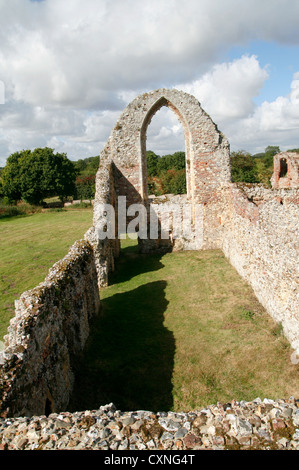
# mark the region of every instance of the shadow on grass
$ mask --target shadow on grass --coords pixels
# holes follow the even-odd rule
[[[168,304],[164,294],[166,281],[157,281],[139,287],[131,291],[120,294],[116,294],[103,300],[101,314],[92,328],[85,350],[84,355],[77,364],[75,372],[77,378],[74,388],[73,398],[69,407],[70,411],[89,409],[96,409],[100,406],[112,402],[121,410],[129,410],[146,409],[155,411],[172,409],[172,377],[175,346],[173,334],[163,326],[164,312]]]
[[[162,254],[142,254],[138,253],[138,245],[130,245],[121,248],[120,255],[116,263],[116,270],[109,275],[109,285],[118,284],[129,281],[131,279],[140,274],[149,272],[156,271],[163,268],[164,266],[160,259]]]
[[[165,312],[168,302],[165,296],[166,280],[147,283],[129,291],[112,295],[103,299],[101,303],[101,313],[92,326],[83,356],[77,362],[74,372],[76,377],[73,396],[68,408],[69,411],[76,411],[99,408],[99,406],[113,402],[118,409],[131,411],[143,409],[154,411],[166,411],[171,409],[173,405],[172,390],[172,380],[175,346],[173,334],[163,325]],[[124,258],[124,265],[119,264],[113,278],[113,283],[124,281],[141,272],[145,272],[161,268],[158,256],[147,256],[139,255],[137,259],[131,260],[127,254]]]

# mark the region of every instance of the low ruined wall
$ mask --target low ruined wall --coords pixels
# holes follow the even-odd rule
[[[299,251],[299,219],[298,190],[273,190],[260,187],[251,187],[232,185],[227,198],[229,208],[223,220],[224,232],[222,248],[225,254],[239,273],[252,287],[258,299],[272,317],[283,326],[284,332],[292,347],[299,353],[299,299],[298,295],[299,277],[298,265]]]
[[[11,320],[5,340],[5,349],[0,355],[0,413],[4,416],[30,416],[36,414],[44,414],[65,409],[68,403],[74,380],[72,369],[72,363],[76,356],[82,349],[89,334],[89,321],[99,311],[99,295],[95,263],[92,248],[88,242],[83,240],[75,243],[65,258],[55,264],[50,270],[44,282],[32,290],[24,292],[16,304],[16,316]]]
[[[100,458],[111,458],[104,463],[112,463],[113,457],[116,464],[127,463],[134,467],[139,459],[143,463],[148,455],[151,463],[160,463],[155,458],[155,451],[168,451],[176,451],[174,455],[181,451],[185,451],[186,457],[190,450],[195,459],[195,450],[299,450],[299,402],[293,398],[286,400],[257,399],[250,402],[245,401],[211,405],[201,409],[188,412],[155,412],[141,410],[128,412],[117,410],[113,404],[102,406],[98,409],[73,413],[52,414],[48,416],[36,416],[30,419],[23,417],[12,419],[0,419],[0,450],[100,450],[105,452]],[[190,460],[182,460],[182,463],[195,463]],[[135,452],[139,450],[148,452],[140,454]],[[120,451],[126,451],[123,458]],[[113,451],[119,451],[115,455]],[[177,459],[174,463],[180,463]]]

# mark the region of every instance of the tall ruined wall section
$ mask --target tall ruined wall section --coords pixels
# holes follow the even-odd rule
[[[192,200],[196,198],[204,203],[211,195],[211,190],[216,191],[220,184],[230,181],[229,145],[227,140],[214,123],[201,107],[199,102],[191,95],[177,90],[159,89],[139,96],[129,104],[120,116],[100,156],[101,163],[108,160],[114,163],[116,169],[115,186],[117,195],[126,195],[130,204],[147,200],[146,139],[146,132],[152,118],[161,107],[166,106],[176,114],[183,127],[185,138],[187,185],[188,197]]]
[[[99,295],[96,269],[92,249],[89,243],[83,240],[75,243],[71,248],[67,256],[53,266],[44,282],[28,292],[24,292],[16,304],[15,317],[11,320],[5,340],[5,349],[0,355],[0,416],[29,416],[38,414],[42,415],[65,409],[68,403],[72,390],[74,377],[72,370],[72,366],[77,354],[82,350],[89,333],[89,323],[92,317],[98,313],[99,307]]]
[[[285,190],[266,189],[259,186],[251,187],[232,185],[227,192],[227,209],[223,223],[224,228],[222,249],[232,264],[243,278],[251,285],[258,299],[272,317],[283,326],[284,332],[294,349],[299,353],[299,204],[299,189]]]
[[[90,244],[93,249],[94,258],[97,274],[98,288],[108,285],[109,272],[114,271],[115,258],[119,257],[120,243],[118,237],[99,237],[98,230],[99,227],[105,227],[107,220],[112,219],[110,223],[116,224],[118,214],[117,211],[117,200],[115,188],[115,176],[114,178],[115,168],[113,162],[109,159],[102,159],[96,176],[96,190],[94,203],[93,220],[93,225],[86,233],[84,237]],[[110,218],[111,214],[105,215],[109,208],[113,208],[114,216]]]
[[[110,164],[113,168],[113,184],[115,191],[115,199],[116,205],[118,196],[125,196],[127,201],[127,207],[136,203],[149,204],[147,185],[146,154],[146,134],[148,126],[153,116],[161,107],[166,106],[174,112],[182,124],[185,137],[187,200],[190,205],[200,204],[205,207],[203,234],[203,247],[208,248],[218,248],[221,236],[220,209],[222,193],[219,189],[231,181],[231,173],[228,141],[212,120],[204,111],[195,97],[177,90],[159,89],[139,96],[128,105],[119,118],[100,156],[101,165],[107,168]],[[96,227],[101,219],[101,205],[103,201],[103,191],[106,195],[109,191],[103,188],[102,170],[100,168],[97,178],[97,191],[94,207],[94,226]]]

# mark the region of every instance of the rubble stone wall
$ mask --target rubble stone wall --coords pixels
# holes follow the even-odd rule
[[[274,166],[273,174],[271,179],[271,183],[273,188],[295,188],[299,186],[299,157],[298,153],[294,152],[281,152],[275,155],[273,160]]]
[[[202,203],[211,197],[211,192],[215,192],[221,184],[229,182],[231,177],[229,149],[229,144],[226,138],[219,130],[208,114],[204,111],[196,98],[189,94],[173,89],[160,89],[138,96],[128,105],[119,118],[107,141],[106,145],[100,155],[100,162],[112,161],[115,166],[115,186],[117,195],[126,195],[130,204],[146,201],[148,196],[147,183],[146,154],[146,131],[153,116],[161,107],[166,106],[176,114],[184,129],[186,158],[187,188],[188,197],[192,200],[197,197]]]
[[[113,404],[100,406],[98,410],[89,410],[73,413],[65,412],[48,416],[36,416],[30,419],[25,417],[10,419],[0,419],[0,450],[94,450],[109,451],[109,456],[113,455],[113,451],[148,451],[149,455],[158,451],[186,451],[211,450],[299,450],[299,402],[291,397],[287,400],[255,399],[251,402],[244,402],[219,403],[200,409],[187,412],[175,412],[127,411],[117,410]],[[140,458],[145,459],[144,455]]]
[[[114,271],[114,260],[119,256],[120,244],[117,234],[118,205],[115,187],[115,167],[113,163],[110,159],[105,159],[100,163],[96,178],[96,189],[93,213],[93,225],[86,233],[84,237],[90,244],[93,249],[94,258],[97,274],[98,288],[108,285],[109,272]],[[108,237],[103,238],[99,237],[98,230],[99,227],[104,228],[107,221],[111,215],[105,216],[110,207],[114,210],[113,221],[115,228],[114,233],[116,237]]]
[[[43,414],[65,409],[68,403],[74,380],[72,366],[77,354],[81,351],[89,334],[89,324],[92,317],[98,313],[100,303],[96,271],[92,247],[85,240],[74,243],[67,256],[53,266],[44,282],[32,290],[23,293],[16,303],[15,317],[11,320],[5,340],[5,349],[0,355],[0,415],[15,416],[30,416],[34,414]]]
[[[299,209],[298,200],[299,190],[275,190],[258,187],[247,187],[243,185],[242,189],[236,185],[232,185],[227,192],[227,211],[223,220],[224,231],[222,248],[225,254],[239,273],[252,287],[258,299],[275,321],[281,324],[285,334],[293,348],[299,353]]]

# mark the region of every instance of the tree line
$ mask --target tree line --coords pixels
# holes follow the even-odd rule
[[[281,151],[279,146],[269,146],[266,147],[264,152],[251,155],[250,153],[241,150],[236,152],[231,153],[232,182],[259,183],[270,187],[270,179],[273,173],[273,156],[281,152]],[[299,149],[289,149],[288,152],[294,152],[299,153]]]
[[[0,170],[0,200],[7,204],[14,204],[22,200],[33,205],[43,205],[46,198],[57,197],[63,202],[69,198],[84,200],[90,200],[94,198],[95,192],[95,177],[99,164],[100,157],[98,156],[71,161],[65,153],[55,153],[53,149],[46,147],[33,150],[24,150],[14,153],[8,157],[5,167]],[[181,151],[166,155],[160,156],[149,150],[147,154],[147,169],[149,194],[161,195],[169,193],[174,194],[186,194],[186,169],[185,152]],[[273,156],[281,151],[278,146],[267,146],[264,152],[252,155],[248,152],[241,150],[231,153],[232,182],[259,183],[270,186],[270,181],[273,171]],[[290,151],[299,153],[299,149],[290,149]]]

